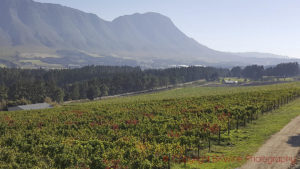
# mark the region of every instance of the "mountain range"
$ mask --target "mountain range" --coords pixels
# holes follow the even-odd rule
[[[199,43],[186,35],[176,27],[172,20],[167,17],[160,14],[151,12],[142,14],[137,13],[132,15],[121,16],[111,21],[107,21],[100,18],[96,15],[56,4],[41,3],[30,0],[0,0],[0,66],[29,68],[40,67],[54,68],[67,67],[77,67],[94,64],[141,66],[147,68],[157,68],[168,67],[171,65],[199,65],[229,67],[229,66],[255,64],[271,65],[283,62],[298,61],[284,56],[262,53],[237,53],[223,52],[211,49]]]

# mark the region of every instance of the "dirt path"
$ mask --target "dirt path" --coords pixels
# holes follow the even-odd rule
[[[297,155],[300,149],[300,116],[295,118],[288,124],[279,132],[275,134],[259,149],[257,153],[248,159],[247,163],[239,169],[287,169],[291,166],[291,162],[295,161]]]

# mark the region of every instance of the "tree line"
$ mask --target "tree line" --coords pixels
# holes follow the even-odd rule
[[[299,67],[298,63],[285,63],[272,67],[266,68],[256,65],[246,66],[245,68],[235,67],[231,69],[208,67],[198,67],[194,66],[188,67],[179,67],[163,69],[151,69],[143,70],[139,67],[119,66],[86,66],[81,68],[71,69],[57,69],[53,70],[37,69],[1,68],[0,69],[0,111],[10,106],[21,105],[33,103],[40,103],[46,101],[60,102],[81,99],[88,99],[92,100],[97,97],[153,89],[157,87],[172,85],[203,79],[209,81],[213,81],[217,80],[221,77],[242,77],[256,80],[261,79],[263,75],[283,77],[296,76],[299,72]]]
[[[300,71],[299,70],[299,64],[296,62],[293,62],[289,63],[282,63],[275,66],[271,67],[264,68],[264,66],[257,65],[253,65],[247,66],[244,68],[238,67],[240,66],[234,67],[232,68],[230,72],[231,76],[235,77],[244,78],[248,78],[254,80],[260,80],[264,77],[262,76],[271,76],[284,78],[288,77],[292,77],[298,75]]]
[[[86,66],[81,68],[71,69],[50,70],[40,69],[31,70],[27,69],[9,68],[0,68],[0,109],[5,109],[10,106],[21,105],[33,103],[40,103],[49,100],[58,102],[81,99],[88,99],[92,100],[97,97],[151,89],[162,86],[175,85],[173,84],[188,82],[200,79],[215,80],[220,76],[225,76],[229,74],[229,70],[225,69],[209,67],[198,67],[158,69],[151,69],[143,70],[139,67],[119,66]]]

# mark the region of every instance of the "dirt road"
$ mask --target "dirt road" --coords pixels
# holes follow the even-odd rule
[[[259,149],[257,153],[248,159],[247,163],[239,169],[288,169],[291,165],[292,162],[296,160],[296,157],[300,149],[300,115],[294,119],[288,124],[279,132],[274,135]]]

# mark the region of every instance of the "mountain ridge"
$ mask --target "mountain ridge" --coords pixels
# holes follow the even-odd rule
[[[51,64],[59,64],[63,67],[68,67],[69,64],[80,66],[91,64],[106,64],[108,59],[110,64],[119,59],[118,65],[130,62],[135,66],[154,67],[165,67],[176,64],[226,66],[243,65],[251,63],[256,64],[265,64],[265,58],[245,57],[240,57],[248,54],[242,54],[217,51],[209,48],[199,43],[193,39],[187,36],[180,30],[176,26],[171,19],[159,13],[149,12],[143,14],[137,13],[130,15],[121,16],[111,21],[107,21],[94,14],[80,11],[80,10],[55,4],[37,2],[30,0],[2,0],[0,8],[0,51],[1,53],[0,58],[6,60],[6,62],[12,62],[22,67],[41,66],[35,64],[40,61],[44,65],[51,67]],[[273,59],[269,58],[269,64],[276,64],[283,61],[288,61],[284,58],[278,57]],[[40,55],[57,55],[57,58],[45,58]],[[74,55],[73,60],[70,52]],[[75,58],[80,58],[79,62]]]

